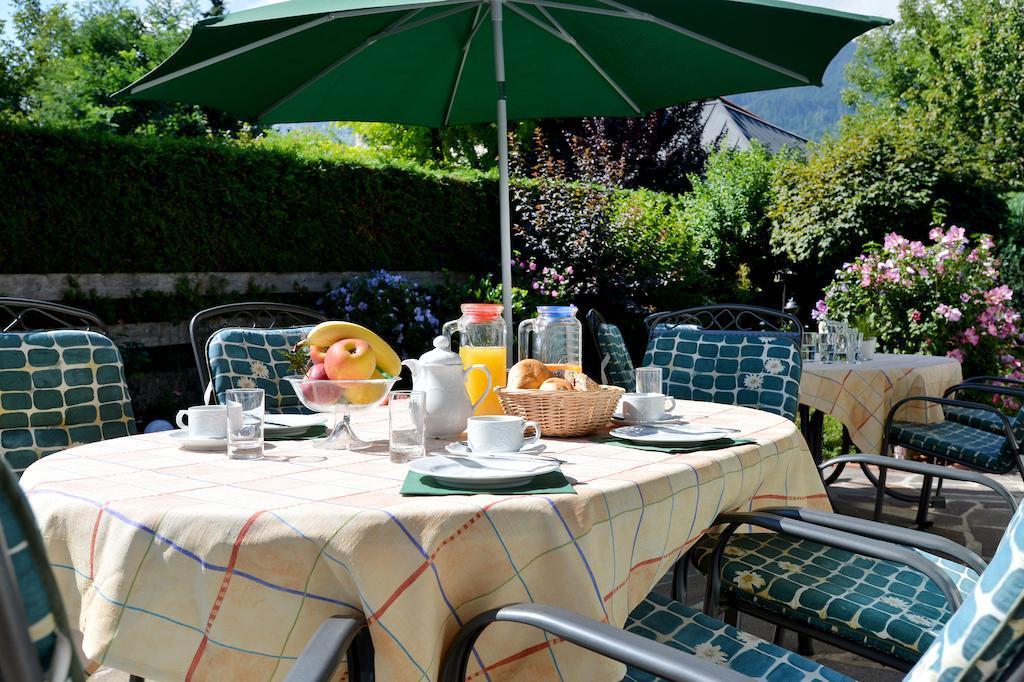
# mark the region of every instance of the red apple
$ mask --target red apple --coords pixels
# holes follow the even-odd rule
[[[360,339],[342,339],[331,345],[327,350],[324,364],[328,377],[333,380],[364,380],[371,378],[376,366],[376,356],[368,343]]]
[[[314,363],[307,371],[305,376],[310,379],[317,380],[325,380],[329,378],[325,367],[322,363]]]
[[[310,345],[309,352],[310,358],[314,364],[320,364],[324,363],[326,356],[326,348]]]
[[[335,403],[341,396],[344,390],[340,387],[329,383],[318,383],[329,379],[324,364],[314,364],[306,373],[306,377],[311,381],[300,383],[300,389],[305,399],[314,404],[326,405]]]

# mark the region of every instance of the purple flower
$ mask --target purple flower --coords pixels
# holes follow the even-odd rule
[[[811,315],[813,319],[818,320],[825,319],[828,313],[828,307],[824,300],[819,300],[815,305],[814,311],[812,309]]]
[[[535,262],[531,262],[529,265],[529,270],[531,271],[535,271],[537,268],[537,266]]]

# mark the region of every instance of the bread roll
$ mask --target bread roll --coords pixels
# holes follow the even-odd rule
[[[542,383],[539,390],[550,391],[573,391],[574,389],[573,385],[567,380],[560,378],[549,378]]]
[[[552,372],[540,361],[532,359],[526,359],[517,363],[509,370],[507,384],[508,389],[537,389],[548,379],[553,377]]]
[[[581,391],[593,391],[600,390],[600,385],[591,379],[583,372],[571,371],[565,371],[565,380],[571,383],[574,390]]]

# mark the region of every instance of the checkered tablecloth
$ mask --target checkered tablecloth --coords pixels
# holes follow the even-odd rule
[[[893,405],[903,398],[920,395],[939,396],[949,387],[963,381],[961,365],[953,358],[922,355],[877,354],[873,360],[856,364],[804,362],[799,397],[800,403],[835,417],[848,429],[852,442],[862,452],[879,454],[882,444],[884,422]],[[903,407],[895,417],[900,420],[921,423],[943,422],[944,417],[940,406],[916,401]]]
[[[319,624],[330,615],[362,612],[370,621],[379,679],[395,682],[436,678],[443,651],[459,625],[486,609],[514,602],[533,601],[559,605],[619,626],[686,548],[697,540],[721,510],[787,504],[828,509],[828,501],[804,441],[792,422],[765,412],[708,403],[679,402],[677,411],[696,423],[728,426],[759,443],[697,454],[673,455],[572,439],[546,440],[550,452],[570,462],[562,469],[576,484],[577,495],[402,497],[397,494],[407,466],[389,463],[385,444],[360,453],[335,453],[324,463],[297,464],[288,458],[313,451],[308,442],[273,442],[263,461],[231,461],[222,454],[181,451],[165,432],[85,445],[41,459],[21,479],[40,523],[71,620],[85,632],[84,649],[92,661],[157,680],[280,680]],[[470,678],[494,680],[619,679],[623,667],[522,626],[499,624],[486,632],[477,649]],[[377,411],[355,418],[358,433],[380,439],[386,432],[386,413]]]

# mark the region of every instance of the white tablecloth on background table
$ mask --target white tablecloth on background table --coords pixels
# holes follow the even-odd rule
[[[443,651],[460,624],[487,609],[523,600],[555,604],[619,626],[679,556],[705,532],[720,511],[789,504],[829,509],[828,500],[803,438],[788,419],[744,408],[679,401],[677,412],[698,423],[728,426],[758,442],[719,451],[673,455],[575,439],[546,440],[550,452],[568,461],[563,472],[576,482],[576,495],[401,497],[398,493],[407,466],[389,463],[385,445],[360,453],[334,452],[326,462],[302,465],[288,458],[313,451],[309,441],[275,441],[262,461],[233,461],[220,454],[180,450],[164,432],[83,445],[32,464],[21,480],[39,520],[71,620],[85,632],[84,650],[93,661],[157,680],[280,680],[319,624],[330,615],[362,612],[370,622],[379,679],[391,682],[436,678]],[[558,670],[572,679],[616,679],[623,667],[522,626],[499,624],[481,638],[470,677],[525,680],[559,679]],[[386,411],[376,410],[356,419],[357,432],[378,439],[386,434]]]
[[[873,360],[854,364],[804,362],[800,387],[800,403],[834,417],[846,426],[856,447],[865,453],[879,453],[882,445],[884,422],[893,405],[903,398],[921,395],[941,397],[946,389],[962,381],[962,367],[954,358],[909,354],[877,354]],[[903,407],[895,417],[900,420],[922,423],[934,423],[944,420],[941,406],[916,401]]]

